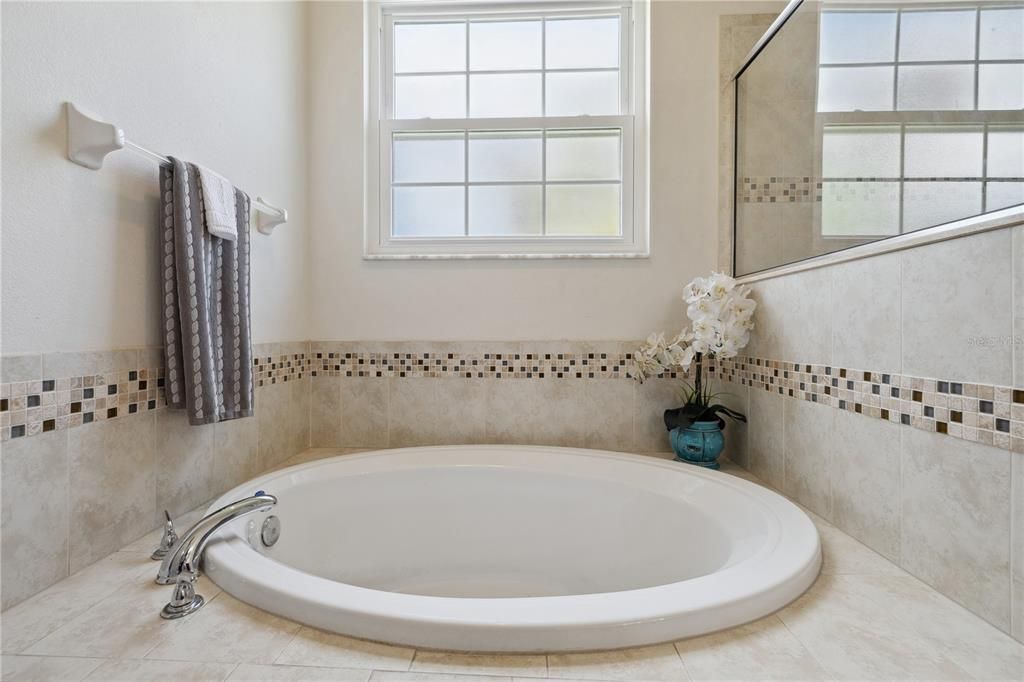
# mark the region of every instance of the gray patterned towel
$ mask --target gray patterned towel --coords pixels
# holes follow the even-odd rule
[[[250,270],[249,197],[236,188],[237,240],[229,241],[211,235],[205,227],[198,167],[172,157],[170,166],[161,166],[160,175],[162,202],[162,262],[166,400],[170,407],[187,410],[190,423],[198,425],[253,415],[254,391],[250,323]]]

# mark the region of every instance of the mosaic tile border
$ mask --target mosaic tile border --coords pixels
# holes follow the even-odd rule
[[[625,379],[632,360],[632,352],[620,353],[603,351],[585,352],[537,352],[527,351],[468,353],[452,352],[348,352],[312,351],[313,363],[310,376],[332,376],[374,378],[571,379]],[[664,378],[682,378],[685,374],[672,372]]]
[[[0,384],[0,442],[121,418],[166,407],[163,368],[140,368],[106,373]],[[308,374],[309,360],[305,353],[254,357],[254,378],[257,387],[301,379]]]
[[[806,176],[746,176],[741,178],[738,199],[741,203],[822,203],[827,183],[835,192],[837,187],[843,189],[847,194],[851,193],[851,188],[861,183],[900,183],[902,178],[894,177],[876,177],[822,178]],[[999,183],[1024,183],[1024,177],[1000,177],[994,178],[972,177],[915,177],[902,179],[904,183],[912,184],[932,182],[976,182]]]
[[[828,365],[799,363],[743,356],[709,365],[711,377],[792,398],[813,402],[906,426],[1024,453],[1024,389],[884,373]],[[601,348],[588,343],[585,351],[569,352],[529,348],[527,343],[517,350],[489,352],[460,352],[441,350],[414,352],[407,348],[396,350],[330,350],[253,356],[256,387],[318,377],[560,380],[573,379],[627,380],[633,353],[610,349],[629,345],[617,342]],[[0,440],[4,441],[128,416],[165,407],[162,368],[139,368],[101,374],[0,384]],[[659,379],[682,379],[688,375],[672,372]],[[457,349],[469,344],[456,342],[449,347]]]
[[[1024,389],[884,373],[817,364],[805,364],[750,357],[738,357],[717,363],[713,373],[721,380],[796,399],[813,402],[918,429],[938,433],[1024,454]]]

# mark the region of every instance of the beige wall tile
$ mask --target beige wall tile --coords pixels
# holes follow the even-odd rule
[[[261,471],[272,468],[309,446],[310,404],[310,378],[265,385],[257,389],[256,402],[256,418],[258,422],[259,438],[259,459]]]
[[[1011,231],[997,230],[991,232],[930,245],[902,252],[902,372],[910,375],[1005,385],[1012,379],[1012,344],[1003,342],[1012,334],[1012,311],[1007,288],[1011,278]],[[992,340],[978,346],[976,339]]]
[[[840,367],[899,373],[901,368],[900,295],[900,254],[893,253],[841,264],[827,269],[832,272],[833,320],[833,363]]]
[[[744,467],[748,467],[748,424],[725,416],[726,426],[724,430],[725,444],[723,456],[738,465]],[[749,387],[736,383],[712,381],[712,390],[715,395],[713,401],[745,415],[749,415]]]
[[[900,438],[903,427],[892,423],[841,410],[836,410],[834,424],[835,431],[831,461],[832,522],[844,531],[893,561],[899,562],[900,536],[899,499],[900,491]]]
[[[259,473],[259,426],[258,417],[252,417],[221,422],[214,426],[213,472],[214,494],[219,495],[253,477]]]
[[[1024,388],[1024,226],[1019,226],[1012,229],[1013,251],[1012,262],[1014,282],[1013,286],[1014,316],[1014,376],[1013,385],[1020,388]]]
[[[211,499],[217,491],[213,474],[214,444],[214,424],[194,426],[189,423],[186,413],[180,410],[163,409],[156,412],[157,436],[155,518],[159,521],[164,510],[168,510],[173,517],[182,514]]]
[[[783,287],[786,292],[786,299],[783,309],[785,335],[782,341],[783,360],[827,364],[832,363],[832,324],[833,302],[831,290],[831,273],[827,267],[798,273],[783,278]],[[755,322],[763,311],[759,308],[755,315]],[[836,299],[837,306],[842,299]]]
[[[318,376],[310,379],[310,446],[315,447],[337,447],[343,445],[342,435],[341,388],[342,378],[333,376]]]
[[[786,278],[775,278],[756,283],[752,286],[753,298],[758,303],[753,319],[755,327],[751,333],[750,342],[745,352],[752,356],[776,360],[789,359],[783,357],[785,334],[784,324],[787,306],[790,304]]]
[[[671,446],[662,413],[667,409],[675,408],[682,405],[682,381],[660,378],[655,378],[635,386],[635,410],[634,423],[635,447],[638,452],[671,452]]]
[[[829,476],[831,467],[830,462],[833,452],[833,421],[836,410],[815,403],[791,399],[785,399],[784,404],[785,452],[785,477],[784,492],[826,519],[832,519],[832,503]]]
[[[0,356],[0,382],[4,383],[13,382],[42,380],[42,354],[25,354],[23,355],[6,355]]]
[[[583,432],[582,447],[598,449],[629,452],[634,450],[634,414],[635,382],[627,379],[577,379],[581,386],[580,418],[583,424]]]
[[[1012,458],[1012,492],[1013,496],[1011,513],[1012,527],[1011,545],[1013,549],[1011,559],[1013,572],[1012,577],[1012,628],[1011,632],[1016,639],[1024,641],[1024,454],[1013,453]]]
[[[902,445],[902,564],[909,571],[1005,631],[1010,629],[1010,452],[915,429],[905,429]]]
[[[391,380],[389,388],[388,441],[389,447],[403,447],[419,445],[472,443],[487,442],[487,383],[492,380],[468,379],[400,378]]]
[[[98,560],[148,532],[154,525],[156,492],[156,417],[152,414],[139,414],[74,429],[69,432],[70,512],[70,571],[74,572]]]
[[[578,446],[583,442],[585,429],[581,404],[582,389],[576,381],[544,380],[513,380],[497,379],[487,381],[487,411],[486,442],[498,443],[565,446]]]
[[[750,389],[749,398],[747,433],[747,468],[767,484],[779,490],[783,489],[785,478],[784,421],[784,404],[787,399],[782,396],[762,390]]]
[[[61,378],[133,369],[139,368],[139,353],[137,349],[124,349],[109,351],[56,352],[43,354],[43,372],[47,378]]]
[[[388,422],[390,382],[386,380],[373,378],[346,377],[341,379],[340,394],[341,425],[340,440],[344,447],[388,447]]]
[[[2,524],[2,582],[0,586],[0,609],[6,609],[67,576],[68,572],[68,471],[67,430],[46,433],[35,437],[15,439],[2,444]]]

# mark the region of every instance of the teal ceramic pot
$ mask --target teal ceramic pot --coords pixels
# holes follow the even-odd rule
[[[718,459],[724,448],[724,437],[719,422],[715,421],[695,422],[686,428],[678,427],[670,430],[670,441],[677,460],[712,469],[719,469]]]

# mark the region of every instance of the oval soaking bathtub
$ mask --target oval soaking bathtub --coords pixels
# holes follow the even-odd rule
[[[391,450],[330,458],[263,475],[223,495],[213,509],[262,488],[280,499],[273,511],[240,518],[223,528],[205,552],[204,572],[225,591],[254,606],[318,628],[360,638],[424,648],[497,652],[566,651],[620,648],[684,638],[744,623],[775,611],[802,594],[815,580],[821,563],[818,535],[810,519],[795,505],[763,487],[729,475],[656,458],[579,449],[515,446],[446,446]],[[263,547],[259,529],[268,513],[280,517],[281,537],[272,547]]]

